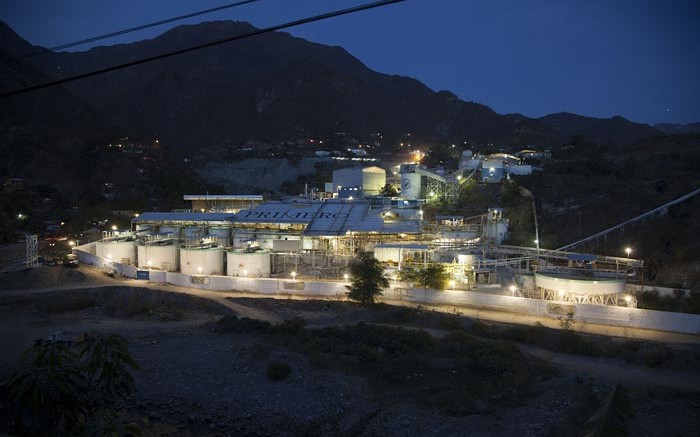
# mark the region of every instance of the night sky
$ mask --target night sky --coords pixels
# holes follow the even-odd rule
[[[448,89],[463,99],[487,104],[500,113],[518,112],[533,117],[564,111],[597,117],[608,117],[618,114],[637,122],[700,122],[700,1],[610,0],[569,1],[563,0],[410,0],[403,3],[292,29],[289,33],[320,43],[342,46],[371,68],[381,72],[415,77],[436,90]],[[0,2],[0,17],[32,44],[52,46],[211,7],[235,2],[231,0],[206,1],[202,0],[11,0]],[[265,0],[258,3],[196,18],[181,23],[226,19],[247,21],[256,26],[263,27],[327,11],[364,3],[370,0]],[[106,45],[152,37],[176,25],[169,25],[101,42]]]

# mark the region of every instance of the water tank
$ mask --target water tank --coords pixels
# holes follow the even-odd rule
[[[136,242],[133,240],[117,240],[113,241],[105,240],[96,242],[96,256],[107,259],[113,262],[129,265],[136,263]]]
[[[181,273],[188,274],[219,275],[223,275],[223,259],[224,249],[220,247],[207,247],[205,248],[184,248],[180,249],[180,267]]]
[[[421,175],[418,173],[401,173],[401,196],[408,200],[416,200],[420,198],[421,192]]]
[[[171,242],[171,244],[147,244],[138,246],[138,267],[142,269],[154,269],[168,271],[177,271],[179,267],[179,249],[177,245]]]
[[[237,250],[227,252],[227,276],[258,277],[269,277],[271,272],[271,255],[269,251],[260,250],[251,252],[247,252],[244,250]]]

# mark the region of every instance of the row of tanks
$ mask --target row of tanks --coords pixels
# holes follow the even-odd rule
[[[218,275],[249,277],[269,277],[271,272],[271,252],[254,247],[245,249],[226,250],[220,242],[220,238],[229,238],[222,235],[209,235],[201,237],[192,236],[184,241],[169,234],[147,235],[138,237],[133,233],[110,234],[96,243],[96,255],[113,262],[136,266],[140,269],[153,269],[174,272],[179,271],[185,274]]]

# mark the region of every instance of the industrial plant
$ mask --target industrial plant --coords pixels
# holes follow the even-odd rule
[[[534,171],[517,157],[504,154],[477,156],[465,150],[457,170],[429,169],[416,162],[396,166],[395,182],[400,182],[400,194],[392,196],[381,195],[382,188],[387,184],[387,171],[376,166],[341,169],[333,172],[333,182],[325,184],[330,191],[314,198],[307,193],[302,197],[276,201],[264,201],[259,195],[184,195],[183,199],[192,202],[191,208],[169,212],[145,212],[132,219],[131,230],[104,232],[102,240],[76,248],[76,253],[85,253],[114,264],[136,267],[140,278],[147,278],[159,272],[177,272],[190,276],[190,283],[202,283],[203,277],[272,278],[323,281],[347,281],[348,266],[359,252],[369,252],[384,265],[386,274],[396,287],[402,269],[438,264],[448,273],[450,290],[584,304],[634,306],[635,302],[626,291],[627,279],[637,276],[644,262],[628,257],[610,256],[541,249],[536,239],[530,247],[504,245],[510,225],[500,208],[491,208],[486,213],[470,217],[437,214],[427,220],[423,207],[438,199],[448,205],[456,201],[465,183],[470,180],[486,184],[503,182],[512,174],[524,174]]]

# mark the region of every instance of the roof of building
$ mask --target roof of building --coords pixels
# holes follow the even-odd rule
[[[145,212],[132,220],[135,223],[160,222],[232,222],[235,214],[229,213],[218,213],[196,212]]]
[[[244,195],[238,194],[216,195],[211,195],[207,194],[203,195],[189,195],[185,194],[187,195],[183,195],[183,200],[241,200],[254,200],[263,201],[263,195]]]

